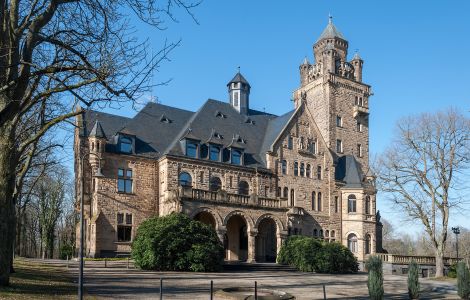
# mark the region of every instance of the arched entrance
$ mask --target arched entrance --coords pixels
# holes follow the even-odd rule
[[[246,261],[248,256],[248,245],[247,224],[245,220],[242,216],[238,215],[233,215],[227,222],[227,237],[228,241],[225,248],[227,260],[235,260]]]
[[[277,251],[277,247],[276,224],[274,220],[270,218],[265,218],[258,224],[258,233],[256,237],[256,262],[276,262]]]
[[[216,222],[214,217],[211,213],[204,211],[202,211],[195,215],[193,219],[195,220],[211,226],[215,229],[216,227]]]

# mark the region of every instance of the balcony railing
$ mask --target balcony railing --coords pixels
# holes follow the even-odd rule
[[[254,195],[244,195],[232,193],[228,193],[223,191],[211,191],[199,189],[194,189],[190,187],[180,187],[179,194],[181,198],[191,199],[198,200],[210,201],[222,203],[228,203],[241,205],[248,206],[257,206],[273,208],[287,208],[288,201],[285,199],[277,199],[265,197]]]
[[[424,265],[435,265],[435,257],[429,256],[411,256],[399,255],[379,253],[375,254],[381,258],[383,262],[394,264],[409,264],[414,260],[417,264]],[[444,257],[444,265],[451,265],[457,262],[462,259],[460,259],[447,257]]]
[[[354,118],[355,118],[359,116],[365,116],[369,115],[369,109],[366,107],[361,106],[357,105],[355,105],[353,109],[353,114]]]

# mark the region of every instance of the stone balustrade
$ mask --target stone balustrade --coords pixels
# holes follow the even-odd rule
[[[380,257],[383,262],[393,264],[401,264],[406,265],[410,264],[414,260],[417,264],[424,265],[435,265],[435,257],[429,256],[411,256],[380,253],[375,254]],[[461,260],[456,258],[444,257],[444,265],[449,266]]]
[[[369,115],[369,110],[368,108],[363,106],[355,105],[353,109],[353,115],[356,119],[357,116],[365,115],[363,116]]]
[[[221,203],[228,203],[241,205],[246,206],[256,206],[272,208],[283,208],[287,207],[288,203],[287,199],[277,199],[264,197],[253,195],[244,195],[240,194],[228,193],[224,191],[211,191],[199,189],[194,189],[190,187],[180,187],[179,194],[180,198],[185,198],[189,200],[193,199],[196,200],[211,201]]]

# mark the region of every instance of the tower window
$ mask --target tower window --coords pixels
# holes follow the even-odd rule
[[[358,250],[357,242],[357,238],[355,234],[350,234],[348,237],[348,247],[351,252],[356,253]]]
[[[286,175],[287,173],[287,162],[286,160],[282,160],[281,167],[281,171],[282,175]]]
[[[318,211],[322,211],[322,193],[320,192],[318,192],[317,197],[317,209]]]
[[[338,196],[335,196],[334,209],[336,214],[337,212],[338,214]],[[332,232],[334,232],[333,230]]]
[[[295,193],[294,189],[291,189],[290,194],[290,206],[295,206]]]
[[[298,176],[298,162],[294,162],[294,176]]]
[[[316,152],[317,154],[317,140],[315,139],[313,139],[311,144],[310,149],[311,153],[315,154]]]
[[[301,163],[300,166],[300,176],[304,177],[303,176],[305,175],[305,167],[304,163]]]
[[[357,144],[357,153],[358,157],[362,157],[363,155],[362,150],[362,146],[361,144]]]
[[[359,120],[357,123],[357,130],[358,132],[362,132],[363,131],[362,124]]]
[[[338,153],[342,153],[343,151],[343,145],[341,140],[339,139],[337,139],[336,144],[336,149]]]
[[[239,99],[239,94],[238,92],[234,92],[233,95],[233,104],[234,106],[238,106],[239,104],[238,105]]]
[[[342,127],[342,118],[341,116],[337,116],[336,119],[336,123],[337,127]]]
[[[370,209],[370,196],[366,196],[365,205],[365,214],[369,215],[371,210]]]
[[[309,178],[311,177],[311,165],[309,164],[307,164],[306,169],[306,177]]]
[[[293,149],[293,140],[292,136],[289,136],[288,139],[288,149]]]
[[[322,179],[322,168],[321,166],[317,166],[317,179],[320,180]]]
[[[287,199],[288,197],[288,189],[286,186],[283,190],[283,198]]]
[[[314,210],[315,210],[316,195],[317,194],[313,191],[311,195],[311,209]]]
[[[348,196],[348,213],[355,213],[356,211],[356,196],[351,194],[351,195]]]

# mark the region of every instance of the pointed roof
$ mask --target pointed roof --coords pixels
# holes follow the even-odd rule
[[[227,86],[228,86],[232,83],[240,83],[238,82],[244,83],[248,85],[248,87],[251,87],[249,83],[239,71],[228,84],[227,82]]]
[[[362,60],[358,52],[355,52],[354,57],[353,55],[353,60]]]
[[[346,184],[345,187],[350,188],[362,188],[362,173],[354,156],[352,155],[346,155],[339,158],[335,176],[337,180],[341,180]]]
[[[332,17],[330,15],[329,20],[329,22],[327,26],[322,33],[318,39],[317,42],[323,39],[338,38],[345,40],[346,40],[342,33],[339,31],[333,23],[332,21]]]
[[[308,65],[309,63],[307,56],[305,56],[304,61],[303,59],[302,65]]]
[[[94,125],[89,135],[91,137],[102,138],[106,138],[106,136],[102,127],[99,121],[97,120],[96,120]]]

